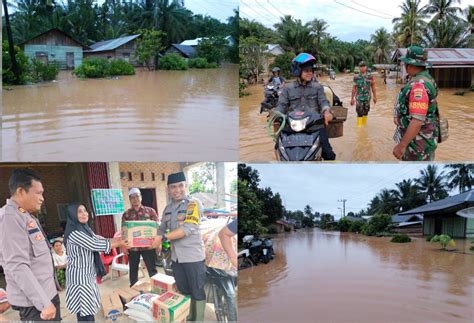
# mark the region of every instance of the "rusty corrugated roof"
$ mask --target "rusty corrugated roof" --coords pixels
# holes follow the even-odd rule
[[[474,48],[425,48],[428,52],[428,61],[432,63],[433,66],[448,65],[472,65],[474,68]],[[393,55],[392,59],[398,58],[406,54],[407,50],[406,48],[399,48]]]

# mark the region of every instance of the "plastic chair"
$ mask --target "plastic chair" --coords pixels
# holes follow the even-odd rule
[[[120,272],[129,273],[129,264],[124,264],[119,262],[119,258],[126,257],[126,255],[122,253],[117,255],[113,258],[111,265],[111,278],[113,281],[114,277],[114,271],[118,271],[120,277]],[[144,262],[141,256],[140,257],[139,269],[141,272],[143,277],[145,276],[144,269],[145,267]]]

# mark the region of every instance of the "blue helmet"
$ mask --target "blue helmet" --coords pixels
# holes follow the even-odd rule
[[[301,74],[303,67],[310,66],[315,70],[316,68],[316,64],[317,60],[316,59],[313,55],[306,53],[300,53],[292,60],[291,67],[291,72],[295,77],[299,77]]]

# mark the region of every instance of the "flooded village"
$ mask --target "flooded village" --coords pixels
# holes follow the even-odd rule
[[[473,315],[472,302],[474,295],[474,190],[470,187],[449,189],[449,184],[456,180],[456,172],[461,166],[436,164],[435,170],[424,165],[412,165],[408,167],[393,164],[377,165],[311,165],[249,164],[239,167],[239,193],[247,198],[239,205],[239,217],[246,225],[239,225],[239,237],[250,235],[259,240],[272,239],[274,258],[267,263],[259,260],[257,244],[242,244],[241,250],[248,248],[248,257],[256,261],[244,266],[245,253],[241,251],[239,260],[242,266],[239,272],[239,321],[254,322],[320,321],[347,322],[361,321],[370,322],[410,322],[427,321],[471,322]],[[427,176],[428,171],[434,180],[442,178],[432,201],[420,184]],[[443,249],[435,235],[448,235],[451,242]],[[249,213],[252,196],[263,202]],[[473,164],[463,164],[470,174],[474,171]],[[400,182],[396,183],[393,176],[384,174],[398,174]],[[304,182],[307,188],[303,191],[297,189]],[[406,243],[396,243],[401,236]]]
[[[147,2],[144,7],[139,3],[115,1],[89,1],[46,3],[5,1],[10,12],[8,29],[4,15],[3,62],[3,96],[2,131],[4,160],[31,160],[40,156],[45,161],[74,160],[128,160],[131,155],[138,161],[154,160],[171,161],[177,160],[173,153],[179,149],[179,160],[238,160],[238,135],[237,60],[238,22],[236,12],[227,7],[230,16],[226,20],[200,14],[195,14],[178,1],[162,1],[160,10],[155,10],[152,4]],[[15,49],[15,65],[11,57],[12,49]],[[198,152],[192,149],[197,145],[201,146]]]

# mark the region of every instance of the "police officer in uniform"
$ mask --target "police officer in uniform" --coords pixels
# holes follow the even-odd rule
[[[202,204],[199,200],[188,197],[186,193],[187,187],[185,176],[183,172],[168,175],[168,192],[172,199],[171,203],[167,205],[163,212],[162,221],[158,231],[158,237],[154,243],[154,247],[161,251],[161,242],[164,240],[170,240],[171,244],[173,273],[175,278],[178,290],[183,294],[191,297],[191,305],[190,314],[188,318],[189,321],[203,321],[206,302],[206,296],[204,288],[206,276],[206,270],[204,262],[205,257],[204,246],[199,228],[202,214]],[[167,229],[171,232],[166,233]]]
[[[359,64],[359,73],[354,76],[353,83],[354,83],[352,91],[351,102],[351,106],[356,102],[357,121],[357,125],[360,126],[365,125],[367,121],[368,112],[370,111],[370,100],[373,94],[374,105],[377,101],[375,85],[375,78],[367,70],[366,62],[362,61]]]
[[[60,302],[55,282],[53,261],[50,252],[49,243],[39,222],[33,214],[40,211],[43,200],[43,188],[40,177],[30,169],[15,169],[9,180],[9,188],[11,197],[0,211],[0,265],[4,268],[7,287],[8,299],[13,309],[19,311],[21,321],[44,321],[48,320],[61,321]]]
[[[393,155],[398,159],[406,161],[433,161],[437,146],[439,130],[438,125],[438,109],[436,99],[438,92],[437,86],[434,80],[426,69],[428,65],[427,60],[427,53],[422,47],[416,46],[412,46],[407,49],[406,55],[400,58],[406,65],[406,70],[411,79],[401,90],[398,96],[394,111],[394,123],[398,126],[394,138],[397,144],[393,150]]]

